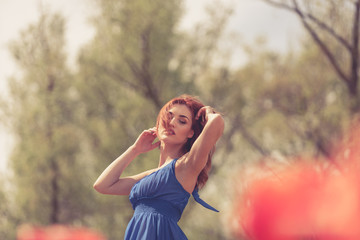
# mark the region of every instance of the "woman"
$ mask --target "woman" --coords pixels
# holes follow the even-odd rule
[[[131,240],[140,239],[162,240],[177,239],[188,239],[177,224],[191,194],[198,203],[212,210],[217,211],[199,198],[197,191],[206,183],[211,165],[211,157],[215,144],[222,134],[224,127],[224,121],[221,115],[217,113],[209,106],[205,106],[193,96],[183,95],[169,101],[161,110],[157,119],[156,127],[143,131],[133,145],[128,148],[125,152],[107,167],[94,184],[94,188],[100,193],[116,195],[128,195],[135,212],[126,230],[125,239]],[[160,147],[160,156],[158,168],[152,169],[133,176],[120,177],[124,170],[138,155]],[[160,141],[153,143],[157,136]]]

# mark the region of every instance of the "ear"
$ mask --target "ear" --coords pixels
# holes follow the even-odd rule
[[[188,135],[188,137],[189,139],[193,137],[194,135],[194,130],[191,130]]]

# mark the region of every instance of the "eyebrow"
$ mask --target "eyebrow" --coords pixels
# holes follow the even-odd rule
[[[185,115],[179,115],[179,117],[188,119],[189,120],[190,120],[189,117],[188,117]],[[172,115],[173,115],[175,114],[171,111],[168,112]]]
[[[183,115],[179,115],[180,117],[187,118],[189,121],[189,118],[187,116]]]

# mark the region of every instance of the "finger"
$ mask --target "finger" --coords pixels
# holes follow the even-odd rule
[[[199,119],[201,115],[203,115],[205,109],[203,108],[205,107],[202,108],[199,110],[195,119],[198,120]]]
[[[157,137],[157,131],[153,130],[152,130],[151,134],[153,135],[151,136]]]
[[[143,132],[152,134],[154,132],[153,128],[149,128],[149,129],[143,131]]]
[[[140,135],[141,136],[145,136],[149,134],[149,131],[148,130],[144,130]]]
[[[144,136],[147,136],[152,135],[152,132],[149,130],[145,130],[143,133]]]
[[[150,131],[152,133],[156,133],[157,129],[158,128],[154,127],[147,130]]]

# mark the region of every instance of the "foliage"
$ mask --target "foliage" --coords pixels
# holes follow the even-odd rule
[[[64,49],[64,33],[65,29],[64,20],[60,15],[42,13],[38,23],[29,26],[22,34],[18,41],[14,41],[11,45],[11,51],[22,73],[20,77],[10,79],[9,83],[11,100],[8,104],[11,113],[8,117],[17,143],[10,159],[10,165],[14,177],[10,180],[15,190],[12,198],[16,207],[13,214],[18,224],[29,222],[36,224],[43,224],[64,222],[68,223],[83,222],[81,218],[91,211],[88,202],[89,190],[83,186],[87,184],[87,176],[80,174],[84,162],[79,158],[80,142],[80,135],[74,123],[77,116],[76,107],[77,103],[74,97],[72,84],[73,78],[65,65],[66,59]]]
[[[332,69],[347,88],[351,99],[350,109],[354,113],[358,112],[360,105],[358,90],[359,74],[358,76],[359,66],[359,39],[360,33],[359,29],[360,19],[360,0],[353,1],[345,0],[334,1],[332,0],[321,1],[317,0],[313,1],[305,0],[262,0],[265,2],[276,7],[285,9],[292,12],[299,17],[300,21],[311,38],[321,51],[330,64]]]
[[[183,93],[198,95],[203,102],[214,107],[224,115],[226,126],[224,134],[218,145],[209,182],[201,193],[202,198],[221,210],[220,216],[207,211],[191,200],[179,224],[191,239],[233,239],[227,225],[233,193],[233,176],[239,168],[246,168],[248,163],[266,163],[267,159],[285,162],[288,156],[301,155],[314,155],[328,159],[332,152],[332,143],[340,136],[354,114],[351,95],[321,51],[309,38],[304,38],[300,50],[282,55],[267,48],[265,38],[260,38],[248,45],[229,41],[226,31],[226,24],[232,13],[231,7],[215,5],[208,8],[208,19],[190,30],[179,32],[178,25],[183,13],[183,2],[179,0],[162,1],[132,0],[96,0],[100,15],[93,17],[93,25],[96,31],[95,37],[82,48],[78,58],[78,67],[75,73],[70,72],[66,65],[66,54],[64,50],[65,21],[60,15],[42,13],[37,23],[29,26],[11,46],[11,51],[22,74],[9,80],[11,98],[3,108],[17,141],[10,161],[12,173],[11,184],[14,190],[10,193],[0,192],[0,199],[7,203],[0,207],[0,213],[12,221],[0,221],[0,237],[6,234],[6,227],[26,223],[48,225],[55,223],[91,227],[103,232],[110,239],[120,239],[133,212],[127,197],[105,196],[96,193],[90,188],[103,169],[134,142],[140,132],[155,125],[157,112],[167,100]],[[136,159],[126,170],[125,175],[134,174],[157,166],[159,152],[155,150]],[[247,63],[235,69],[230,67],[231,50],[240,46],[248,57]],[[346,58],[336,42],[326,37],[326,43],[334,47],[334,57],[341,62]],[[334,16],[324,10],[319,12],[318,18],[333,20]],[[227,49],[223,48],[224,42],[231,43]],[[342,31],[335,20],[336,31]],[[346,25],[348,19],[341,18]],[[245,187],[245,183],[236,187]]]

